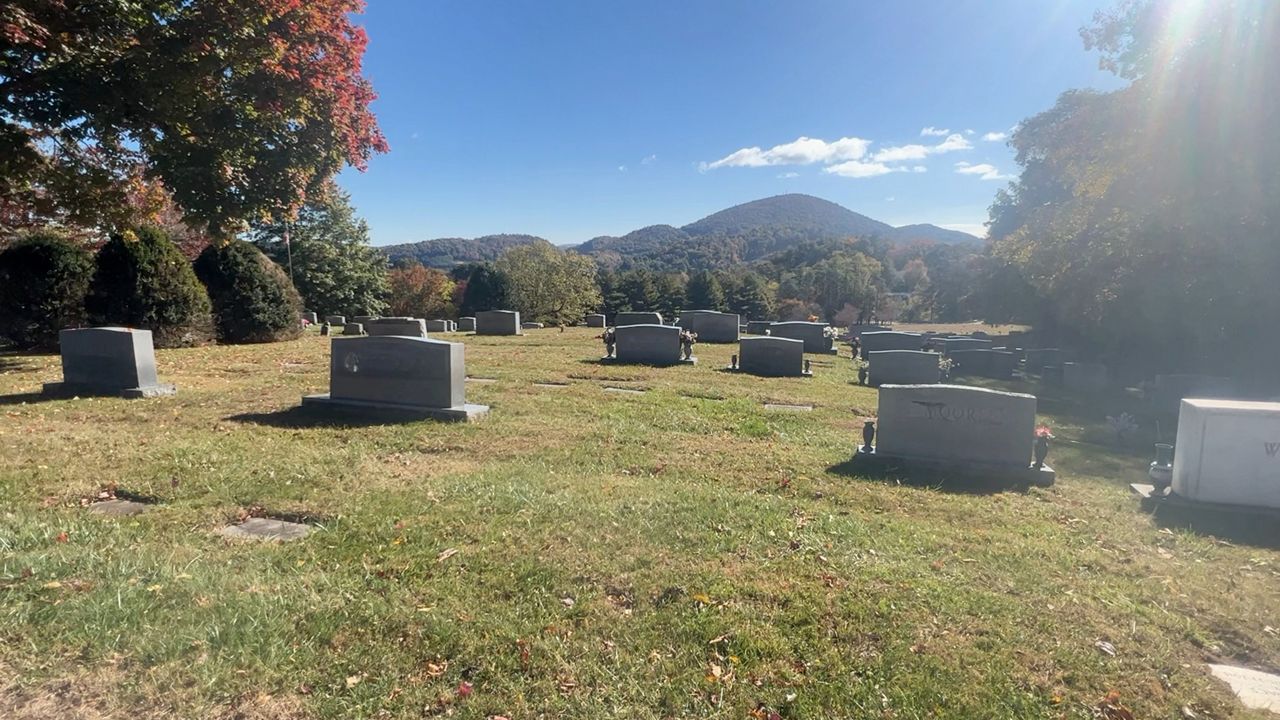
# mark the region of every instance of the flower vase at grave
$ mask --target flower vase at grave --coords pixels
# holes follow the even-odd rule
[[[1164,443],[1155,443],[1156,459],[1149,465],[1148,476],[1157,491],[1162,493],[1171,486],[1173,473],[1173,445]]]
[[[1035,461],[1033,465],[1035,469],[1042,469],[1049,450],[1049,436],[1046,434],[1041,434],[1036,437],[1034,448],[1034,453]]]
[[[863,438],[864,442],[860,452],[868,453],[872,452],[876,430],[874,421],[870,420],[865,420],[863,430]]]
[[[731,357],[731,368],[735,370],[739,369],[739,358],[737,354],[733,354]]]
[[[858,381],[860,385],[867,385],[868,370],[865,364],[858,368],[857,376],[858,374]]]

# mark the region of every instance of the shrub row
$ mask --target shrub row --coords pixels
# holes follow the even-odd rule
[[[198,346],[215,338],[224,342],[269,342],[298,336],[301,299],[285,274],[255,247],[240,240],[208,247],[192,265],[162,229],[144,226],[112,235],[95,256],[82,246],[49,231],[32,234],[0,252],[0,338],[19,348],[56,348],[59,330],[70,327],[115,325],[151,329],[156,347]]]

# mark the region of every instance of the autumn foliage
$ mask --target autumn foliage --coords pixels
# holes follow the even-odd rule
[[[388,277],[391,290],[389,311],[392,315],[428,318],[438,318],[453,314],[452,300],[455,287],[454,281],[444,272],[417,264],[389,270]]]

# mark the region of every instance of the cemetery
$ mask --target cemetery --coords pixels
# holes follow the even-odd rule
[[[646,361],[679,358],[678,327],[645,325],[619,328],[617,353],[641,352],[639,364],[581,364],[601,329],[584,327],[537,335],[514,363],[512,347],[482,336],[458,335],[460,343],[392,336],[325,338],[314,330],[289,343],[154,351],[157,376],[182,388],[180,395],[150,401],[50,399],[25,394],[62,376],[58,354],[6,356],[0,398],[31,397],[0,414],[7,459],[0,477],[17,515],[5,522],[49,543],[17,550],[18,561],[33,567],[28,594],[0,600],[8,607],[65,598],[63,615],[17,620],[12,631],[39,638],[55,633],[87,648],[106,647],[82,617],[129,613],[125,651],[182,634],[204,621],[252,618],[264,631],[225,644],[220,655],[237,664],[301,633],[294,616],[336,621],[347,614],[321,598],[369,593],[366,570],[343,559],[360,552],[381,571],[399,572],[392,591],[406,601],[361,611],[367,625],[402,625],[422,616],[473,617],[478,602],[492,609],[515,637],[537,638],[552,616],[586,610],[596,623],[568,641],[584,651],[610,637],[625,608],[657,624],[635,643],[618,643],[624,667],[644,668],[651,642],[668,642],[676,617],[717,608],[738,632],[768,638],[777,619],[773,586],[785,576],[797,611],[818,618],[829,599],[859,586],[955,628],[973,622],[969,602],[999,603],[1000,612],[979,620],[994,652],[1013,653],[1047,642],[1069,648],[1053,662],[1093,676],[1094,639],[1104,637],[1145,666],[1197,660],[1197,650],[1182,638],[1188,621],[1230,653],[1238,637],[1188,613],[1152,620],[1160,649],[1128,644],[1110,628],[1127,626],[1131,614],[1083,595],[1074,602],[1088,615],[1068,614],[1027,635],[1081,580],[1057,567],[1086,561],[1130,603],[1171,602],[1160,584],[1124,582],[1135,556],[1148,573],[1176,567],[1182,594],[1170,610],[1212,601],[1220,618],[1258,628],[1270,620],[1255,599],[1268,596],[1273,578],[1262,568],[1235,573],[1233,593],[1220,593],[1220,566],[1244,567],[1266,550],[1195,533],[1166,536],[1158,522],[1123,500],[1130,484],[1146,481],[1146,453],[1078,442],[1106,423],[1036,404],[1034,382],[980,379],[992,387],[894,387],[915,378],[890,376],[878,388],[859,386],[848,353],[812,376],[803,376],[803,340],[750,335],[735,345],[698,344],[700,365],[679,373]],[[1194,424],[1179,425],[1176,491],[1207,503],[1274,502],[1265,483],[1275,411],[1242,405],[1204,410],[1205,446],[1225,451],[1193,462],[1184,456]],[[368,676],[357,688],[382,678],[360,659],[318,645],[260,673],[262,679]],[[938,354],[891,350],[870,353],[872,385],[887,372],[910,372],[937,383]],[[514,580],[518,595],[477,587],[465,577],[476,574],[509,584],[505,569],[536,554],[550,576]],[[110,552],[126,545],[139,571],[111,564],[66,565],[41,559],[48,553]],[[82,508],[108,483],[151,499],[124,514]],[[688,540],[710,548],[727,539],[753,556],[786,558],[776,571],[755,560],[674,550]],[[947,673],[969,656],[966,643],[937,636],[927,644]],[[1231,691],[1187,670],[1190,696],[1228,708]],[[660,555],[679,559],[622,581],[582,579],[580,566],[605,579],[626,576],[631,558]],[[548,619],[525,623],[522,595],[552,592]],[[1144,439],[1153,437],[1145,401],[1114,392],[1110,402],[1132,402]],[[1046,464],[1034,470],[1036,427],[1053,427]],[[273,587],[286,614],[262,612],[254,587]],[[871,618],[858,626],[893,638],[902,626],[895,618]],[[961,492],[974,473],[1013,492]],[[914,593],[935,585],[956,599],[921,606]],[[514,640],[479,640],[482,653],[509,653]],[[864,578],[867,566],[903,579],[899,586]],[[398,571],[415,556],[431,569],[425,576]],[[151,671],[178,678],[190,665],[182,662]],[[866,418],[873,422],[872,453],[862,453]],[[618,502],[634,503],[625,523],[616,521]],[[646,356],[658,335],[666,341],[662,357]],[[476,422],[436,422],[477,416],[476,406],[493,408]],[[588,460],[575,448],[610,448]],[[472,653],[454,651],[444,657],[465,664]],[[504,516],[533,512],[518,528]],[[51,433],[70,442],[53,447],[41,438]],[[224,377],[219,367],[258,368]],[[199,597],[221,598],[202,611]],[[643,446],[614,433],[646,437]],[[1106,548],[1093,539],[1105,527]]]
[[[690,719],[709,720],[1263,720],[1280,714],[1280,337],[1265,328],[1279,310],[1280,0],[1097,0],[1049,3],[670,3],[652,8],[562,3],[24,2],[0,9],[0,663],[0,720]]]

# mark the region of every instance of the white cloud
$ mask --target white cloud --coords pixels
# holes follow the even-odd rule
[[[623,165],[621,165],[617,168],[619,172],[627,172],[627,166]]]
[[[704,171],[724,167],[758,167],[778,165],[806,165],[818,163],[828,164],[859,159],[865,155],[870,141],[854,137],[847,137],[831,142],[803,136],[792,142],[775,146],[767,150],[756,147],[742,148],[717,161],[701,164],[700,169]]]
[[[642,165],[650,165],[654,164],[657,160],[656,154],[652,154],[640,160]]]
[[[868,178],[904,170],[904,168],[891,168],[883,163],[875,162],[864,162],[856,160],[851,160],[824,168],[824,172],[850,178]]]
[[[941,143],[933,147],[932,151],[935,153],[943,153],[947,152],[972,149],[972,145],[962,134],[951,134]]]
[[[950,133],[950,129],[940,128],[936,128],[932,126],[924,127],[920,132],[920,136],[932,136],[941,137],[946,136]]]
[[[927,167],[922,165],[912,166],[911,171],[915,173],[923,173],[927,172]]]
[[[966,162],[959,162],[955,164],[956,169],[956,173],[967,175],[977,175],[983,180],[995,180],[1010,179],[1012,176],[1001,174],[995,166],[985,163],[973,165]]]
[[[918,144],[909,144],[901,146],[888,147],[878,151],[872,157],[873,161],[880,162],[894,162],[910,160],[922,160],[930,153],[931,148],[927,146]]]
[[[780,179],[791,179],[799,177],[799,173],[795,172],[786,172],[778,175],[777,177]]]
[[[974,135],[975,131],[972,129],[965,129],[963,134],[970,135]]]
[[[982,137],[982,141],[993,142],[1000,142],[1006,140],[1008,136],[1007,133],[1003,132],[992,131],[984,134]]]

